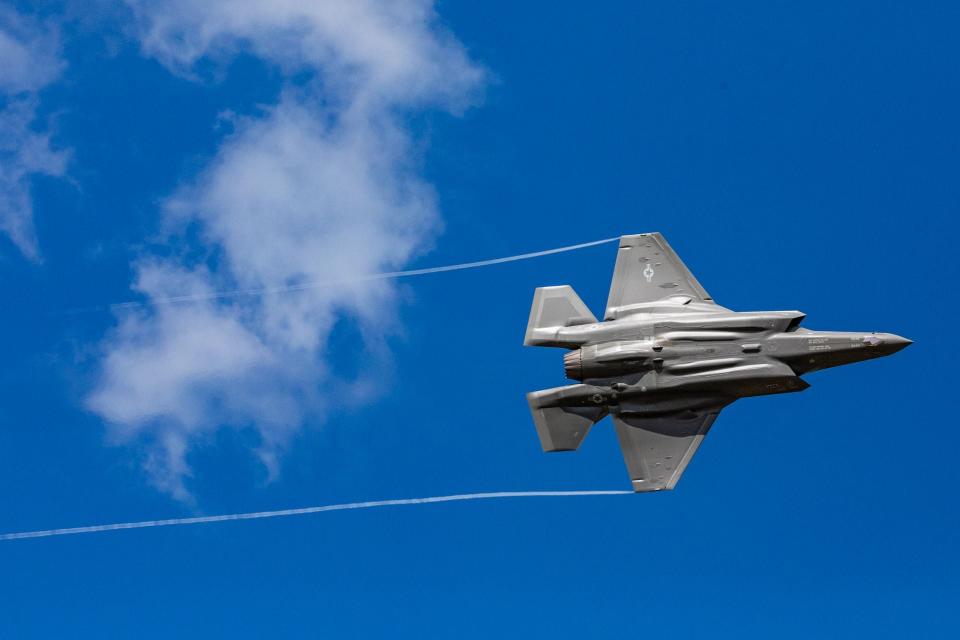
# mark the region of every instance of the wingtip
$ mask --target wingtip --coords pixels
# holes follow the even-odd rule
[[[620,236],[620,244],[621,248],[629,247],[632,246],[629,241],[641,238],[656,237],[662,238],[662,234],[657,231],[649,232],[633,234],[624,234]]]
[[[651,483],[641,479],[632,480],[633,491],[636,493],[652,493],[672,489],[668,487],[661,484]]]

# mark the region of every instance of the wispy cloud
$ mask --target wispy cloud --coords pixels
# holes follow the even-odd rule
[[[162,215],[175,255],[175,259],[144,256],[136,266],[136,289],[149,299],[235,288],[273,288],[305,281],[330,281],[339,283],[281,298],[217,300],[120,312],[118,328],[104,344],[102,375],[87,404],[110,423],[116,440],[148,442],[150,475],[159,487],[182,499],[189,495],[187,454],[197,439],[223,426],[252,429],[259,435],[259,459],[275,474],[278,456],[305,419],[320,416],[331,401],[331,389],[359,387],[330,369],[327,357],[329,336],[338,322],[355,322],[363,339],[364,358],[384,358],[383,342],[395,321],[395,285],[385,280],[357,281],[350,276],[398,268],[427,247],[440,224],[433,188],[418,175],[412,138],[402,121],[413,110],[435,107],[457,112],[471,103],[484,73],[468,59],[461,45],[440,26],[430,1],[414,0],[303,3],[277,0],[129,2],[143,51],[189,79],[200,62],[224,60],[241,51],[252,53],[303,81],[291,82],[278,101],[257,116],[233,119],[233,128],[206,169],[166,200]]]
[[[59,56],[58,36],[55,28],[19,14],[8,8],[0,7],[0,230],[29,258],[36,260],[39,256],[34,230],[31,191],[31,177],[38,174],[58,176],[65,172],[67,153],[52,149],[49,131],[38,130],[35,125],[38,100],[37,93],[59,76],[64,65]]]

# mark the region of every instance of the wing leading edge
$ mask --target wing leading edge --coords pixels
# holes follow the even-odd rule
[[[629,235],[621,237],[604,319],[611,320],[630,314],[632,306],[671,298],[684,297],[701,302],[712,303],[713,299],[701,285],[660,233]]]
[[[674,488],[721,410],[721,406],[698,411],[654,417],[643,417],[620,414],[612,416],[622,451],[635,492],[648,492]]]

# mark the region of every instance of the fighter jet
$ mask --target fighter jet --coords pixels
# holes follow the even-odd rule
[[[593,425],[611,415],[635,492],[646,492],[673,489],[721,410],[740,398],[802,391],[810,386],[800,377],[818,370],[894,354],[912,341],[889,333],[815,331],[799,327],[806,315],[798,311],[735,312],[718,305],[690,272],[660,233],[622,236],[603,321],[598,321],[569,285],[536,288],[524,345],[568,348],[563,360],[566,377],[581,383],[526,394],[544,452],[576,450]]]

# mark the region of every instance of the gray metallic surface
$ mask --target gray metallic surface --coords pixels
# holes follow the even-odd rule
[[[722,408],[740,398],[801,391],[809,386],[800,376],[821,369],[889,355],[912,343],[891,333],[816,332],[799,327],[805,316],[799,311],[735,312],[717,305],[659,233],[622,236],[603,322],[597,320],[570,286],[541,287],[535,290],[524,345],[567,348],[563,361],[565,376],[582,383],[530,393],[527,397],[544,452],[576,450],[594,424],[611,414],[635,491],[642,492],[673,488]]]

